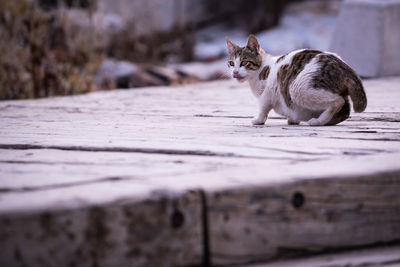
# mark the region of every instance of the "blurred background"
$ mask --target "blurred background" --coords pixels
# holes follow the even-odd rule
[[[57,95],[69,95],[99,90],[164,85],[172,85],[230,78],[227,74],[225,43],[226,36],[243,47],[250,33],[256,34],[263,48],[270,54],[277,55],[299,48],[314,48],[327,50],[335,27],[335,23],[341,1],[333,0],[158,0],[0,0],[0,100],[47,97]]]

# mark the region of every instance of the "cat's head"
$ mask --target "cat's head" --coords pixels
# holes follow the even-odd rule
[[[232,77],[236,79],[240,82],[245,81],[249,76],[253,74],[261,67],[262,63],[261,49],[257,40],[254,35],[250,35],[248,39],[247,46],[243,47],[238,46],[228,39],[226,39],[226,43],[229,57],[228,65],[232,72]]]

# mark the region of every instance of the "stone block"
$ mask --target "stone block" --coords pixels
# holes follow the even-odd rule
[[[345,0],[342,5],[334,34],[332,40],[330,50],[340,55],[349,65],[355,69],[360,76],[369,77],[375,77],[395,75],[400,75],[400,0]]]

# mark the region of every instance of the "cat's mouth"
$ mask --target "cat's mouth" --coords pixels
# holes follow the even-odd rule
[[[238,74],[233,74],[233,79],[234,77],[237,81],[241,82],[239,81],[244,81],[245,77]]]

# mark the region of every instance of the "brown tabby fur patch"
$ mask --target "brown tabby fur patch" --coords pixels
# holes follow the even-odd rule
[[[236,58],[241,56],[242,50],[244,48],[242,48],[238,46],[236,47],[235,47],[233,52],[230,55],[229,53],[230,59],[230,60],[234,60]]]
[[[342,107],[333,117],[326,125],[335,125],[349,118],[350,114],[350,106],[347,95],[345,98],[344,96],[345,101],[344,105]]]
[[[270,66],[265,66],[262,70],[259,75],[259,79],[262,80],[266,80],[268,78],[270,71]]]
[[[347,94],[347,90],[343,78],[345,74],[346,76],[347,71],[344,65],[340,64],[333,55],[329,55],[323,54],[318,57],[318,61],[321,65],[320,69],[313,78],[312,83],[313,81],[313,87],[317,89],[324,89],[343,96]]]
[[[318,56],[318,62],[321,66],[319,70],[313,78],[313,87],[317,89],[324,89],[340,95],[345,96],[350,95],[352,99],[353,103],[353,107],[355,111],[360,112],[364,110],[366,106],[367,102],[366,96],[360,79],[356,73],[345,63],[337,57],[333,55],[329,54],[323,54]]]
[[[277,79],[279,83],[281,93],[284,99],[287,106],[290,106],[292,102],[291,97],[290,97],[288,88],[289,86],[289,81],[288,77],[289,69],[289,64],[288,64],[281,66],[277,74]]]
[[[284,98],[286,104],[289,108],[292,104],[292,100],[289,93],[289,88],[290,84],[294,81],[298,74],[303,70],[305,65],[311,61],[314,57],[323,52],[316,50],[304,50],[294,55],[290,64],[286,64],[281,67],[278,72],[277,78],[279,83],[281,93]]]
[[[260,54],[258,53],[253,52],[253,51],[246,47],[242,50],[241,58],[240,56],[241,61],[247,61],[251,63],[252,64],[245,65],[246,69],[252,70],[256,70],[260,68],[262,63],[262,58]]]
[[[278,63],[283,60],[286,56],[287,55],[283,55],[281,56],[277,59],[276,63]]]
[[[237,47],[230,55],[230,60],[234,60],[234,59],[239,57],[241,62],[246,61],[251,63],[245,66],[246,69],[251,70],[257,70],[261,67],[262,63],[262,58],[260,54],[258,53],[253,52],[253,51],[246,47]]]

